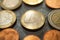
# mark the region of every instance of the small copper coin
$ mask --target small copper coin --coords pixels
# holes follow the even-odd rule
[[[0,32],[0,40],[19,40],[19,35],[16,30],[9,28],[10,29],[6,29]]]
[[[1,3],[1,7],[5,9],[12,10],[16,9],[17,8],[22,4],[22,0],[3,0]]]
[[[60,0],[45,0],[45,1],[47,5],[48,6],[52,8],[60,8]]]
[[[38,36],[34,35],[30,35],[26,36],[23,40],[40,40],[40,38]]]
[[[52,27],[53,27],[60,30],[60,10],[54,10],[50,12],[48,16],[48,20]]]
[[[24,12],[26,13],[22,15],[21,20],[21,24],[26,28],[32,30],[38,29],[42,27],[45,21],[45,19],[44,15],[40,12],[33,10],[28,10],[30,11]]]
[[[60,40],[60,31],[55,30],[51,30],[47,32],[46,32],[44,36],[43,40]]]
[[[16,16],[14,12],[9,10],[4,10],[0,11],[0,28],[6,28],[11,26],[15,23],[16,19]]]
[[[42,0],[23,0],[23,2],[29,5],[36,5],[41,3],[42,2],[44,1]]]

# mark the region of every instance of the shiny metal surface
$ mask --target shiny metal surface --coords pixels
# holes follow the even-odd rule
[[[4,10],[0,11],[0,28],[6,28],[11,26],[15,23],[16,19],[16,16],[14,12],[9,10]]]
[[[27,11],[22,15],[21,20],[21,24],[26,28],[32,30],[38,29],[42,27],[45,21],[45,17],[42,13],[35,10],[29,10]]]
[[[18,9],[14,10],[14,11],[17,16],[17,20],[16,23],[11,27],[17,30],[20,36],[20,40],[23,40],[24,37],[30,34],[34,34],[40,37],[41,39],[42,40],[43,40],[43,37],[46,31],[47,33],[48,30],[55,29],[53,28],[49,25],[49,24],[47,20],[47,17],[50,11],[51,13],[51,11],[55,9],[52,9],[46,6],[45,1],[44,2],[38,5],[34,6],[30,6],[23,3],[22,4]],[[43,13],[44,14],[46,18],[45,23],[43,27],[37,30],[33,31],[28,30],[22,27],[21,22],[20,24],[21,17],[24,13],[25,12],[29,10],[31,10],[31,9],[39,11]],[[1,8],[0,6],[0,10],[4,10]],[[1,32],[1,28],[0,30]]]
[[[36,5],[41,3],[42,2],[44,1],[42,0],[23,0],[23,2],[29,5]]]
[[[60,30],[60,10],[54,10],[50,12],[48,16],[48,20],[52,27],[53,27]]]

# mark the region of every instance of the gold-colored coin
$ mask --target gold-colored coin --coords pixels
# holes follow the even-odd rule
[[[44,35],[43,40],[60,40],[60,31],[56,30],[51,30],[47,31]]]
[[[29,5],[35,5],[39,4],[44,0],[23,0],[23,2]]]
[[[9,27],[14,24],[16,20],[16,16],[15,13],[9,10],[4,10],[0,11],[0,28],[5,28]]]
[[[55,28],[60,30],[60,10],[55,10],[51,12],[50,13],[48,17],[49,23]]]
[[[32,30],[37,29],[42,27],[45,21],[45,19],[44,15],[40,12],[34,10],[30,10],[26,12],[24,13],[26,14],[22,15],[21,19],[21,23],[25,28],[30,29]]]
[[[23,0],[3,0],[1,3],[1,7],[5,9],[13,10],[17,8],[21,5],[22,1]]]

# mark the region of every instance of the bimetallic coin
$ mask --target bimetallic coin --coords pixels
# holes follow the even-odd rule
[[[29,5],[36,5],[41,3],[42,2],[44,1],[42,0],[23,0],[23,2]]]
[[[32,30],[37,29],[42,27],[45,21],[45,19],[44,15],[40,12],[34,10],[30,10],[26,12],[24,13],[26,14],[22,15],[21,19],[21,23],[25,28],[30,29]]]
[[[51,25],[55,28],[60,30],[60,10],[53,10],[53,11],[49,13],[48,20]]]
[[[3,0],[2,4],[1,2],[1,7],[5,9],[13,10],[17,8],[21,5],[22,1],[23,0]]]
[[[5,28],[9,27],[14,24],[15,20],[16,22],[16,17],[15,13],[9,10],[3,10],[1,11],[0,12],[0,28]]]

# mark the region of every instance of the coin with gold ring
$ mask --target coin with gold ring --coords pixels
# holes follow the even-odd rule
[[[14,12],[9,10],[1,10],[0,13],[0,28],[5,28],[10,27],[14,24],[16,20],[16,16]]]
[[[44,1],[42,0],[23,0],[23,2],[29,5],[36,5],[41,3],[42,2]]]
[[[2,8],[5,9],[9,10],[13,10],[17,8],[22,4],[22,0],[2,0],[1,5]]]

